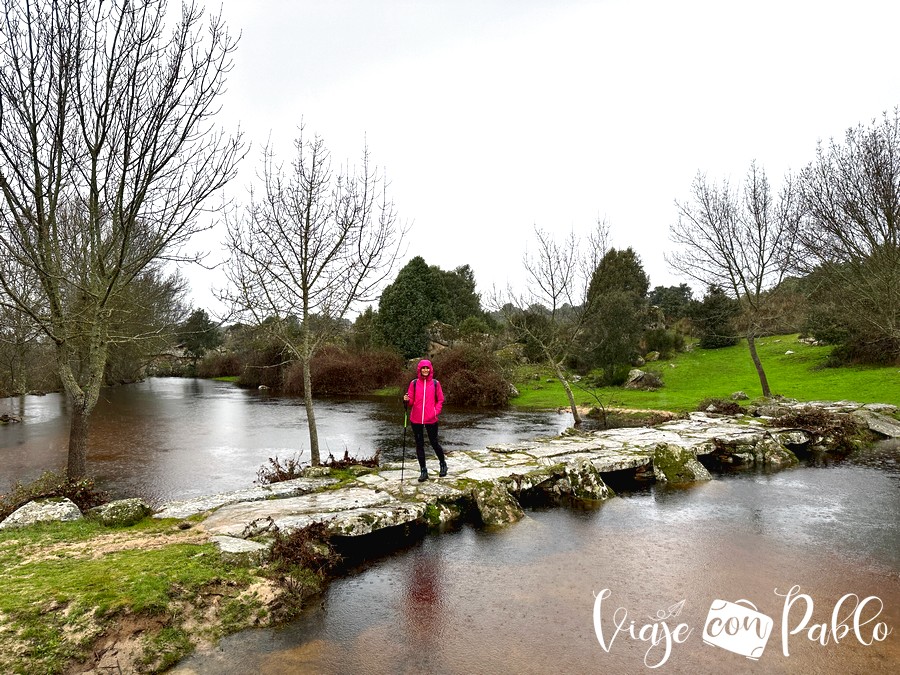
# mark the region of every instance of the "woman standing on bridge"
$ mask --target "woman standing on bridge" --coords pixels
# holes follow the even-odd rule
[[[438,417],[442,409],[444,397],[440,382],[433,377],[432,365],[429,360],[423,359],[417,364],[417,378],[411,381],[403,400],[410,405],[410,418],[416,445],[416,452],[420,468],[419,483],[428,479],[424,448],[424,435],[427,431],[429,441],[439,461],[439,477],[447,476],[447,466],[444,451],[438,441]]]

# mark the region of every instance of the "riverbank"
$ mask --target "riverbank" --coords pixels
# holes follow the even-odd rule
[[[167,504],[151,518],[125,530],[107,530],[92,521],[1,532],[0,555],[4,588],[10,589],[0,601],[3,628],[0,632],[0,667],[13,672],[102,672],[106,669],[155,671],[165,668],[195,648],[213,644],[223,634],[284,619],[286,579],[314,590],[315,577],[275,574],[264,562],[276,532],[289,532],[320,523],[344,541],[359,540],[377,531],[412,537],[466,519],[498,526],[522,518],[522,502],[539,498],[563,502],[612,499],[610,485],[627,480],[687,482],[712,478],[705,465],[716,462],[781,467],[795,464],[798,453],[815,452],[829,443],[857,443],[860,439],[828,438],[827,430],[773,425],[773,421],[807,406],[781,403],[760,411],[761,417],[733,418],[700,413],[655,427],[601,431],[455,452],[450,458],[451,476],[418,485],[413,472],[392,462],[378,469],[318,470],[296,481]],[[817,410],[852,418],[897,434],[896,407],[819,403]]]
[[[597,405],[597,397],[607,408],[651,409],[684,412],[697,409],[698,403],[707,398],[727,398],[741,390],[752,400],[762,395],[759,378],[744,341],[734,346],[716,349],[693,349],[675,354],[671,358],[648,362],[640,368],[662,378],[663,387],[653,390],[631,389],[623,387],[590,387],[590,378],[573,381],[573,392],[578,405],[590,407]],[[795,334],[761,337],[756,344],[773,393],[801,400],[856,400],[862,403],[877,402],[900,406],[900,369],[896,366],[851,366],[829,367],[832,346],[811,344]],[[549,408],[569,405],[563,387],[548,370],[532,366],[520,366],[513,375],[513,383],[520,394],[509,401],[512,405],[529,408]]]

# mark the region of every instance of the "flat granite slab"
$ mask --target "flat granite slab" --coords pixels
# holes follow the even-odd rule
[[[354,534],[366,534],[364,525],[357,526],[352,524],[367,512],[372,514],[370,526],[379,523],[382,528],[392,518],[397,520],[396,524],[413,521],[424,512],[425,504],[410,504],[401,502],[388,492],[360,487],[349,487],[338,490],[332,490],[295,497],[263,501],[234,503],[223,506],[206,518],[203,524],[205,530],[215,535],[239,537],[244,535],[251,523],[271,519],[278,528],[288,530],[303,527],[313,522],[334,521],[342,526],[354,529]],[[369,532],[377,528],[368,527]]]
[[[452,505],[471,496],[474,484],[494,483],[513,476],[530,477],[532,486],[548,480],[547,467],[565,465],[565,474],[588,461],[599,474],[652,466],[654,454],[660,446],[675,446],[695,457],[727,445],[733,453],[743,453],[757,445],[804,444],[810,436],[801,430],[772,428],[755,418],[736,418],[698,412],[651,428],[644,427],[612,429],[516,443],[493,444],[482,448],[448,452],[449,476],[438,478],[436,458],[429,456],[429,481],[418,483],[418,465],[413,454],[402,464],[396,460],[355,478],[336,489],[337,477],[303,478],[216,495],[169,503],[153,515],[157,518],[183,518],[209,512],[202,527],[216,537],[246,538],[273,524],[286,531],[316,522],[326,522],[333,533],[356,537],[383,528],[423,521],[427,512],[429,522]],[[862,406],[848,401],[818,405],[827,409],[852,414],[886,437],[900,436],[900,423],[888,415],[896,414],[896,407],[877,404]],[[228,539],[216,540],[240,553],[245,550]]]
[[[222,507],[229,504],[287,498],[314,492],[337,482],[334,478],[322,477],[324,478],[300,478],[218,494],[171,502],[164,505],[162,509],[154,514],[154,518],[185,518]]]

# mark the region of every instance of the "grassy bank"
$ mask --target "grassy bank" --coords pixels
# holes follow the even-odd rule
[[[75,664],[117,672],[155,672],[170,666],[194,649],[193,640],[210,641],[265,619],[266,607],[257,591],[264,582],[246,569],[228,566],[202,533],[194,529],[180,529],[176,522],[147,519],[129,528],[110,528],[91,521],[45,524],[20,529],[0,530],[0,673],[49,673],[82,672]],[[107,662],[95,660],[103,652],[108,652]]]
[[[811,346],[799,342],[797,334],[764,338],[757,342],[758,351],[773,393],[800,400],[848,400],[889,403],[900,406],[900,367],[852,367],[828,368],[824,367],[831,350],[829,346]],[[713,350],[697,349],[679,354],[671,360],[649,363],[642,369],[657,372],[663,379],[664,387],[656,391],[629,390],[617,387],[593,389],[605,406],[615,407],[683,411],[695,409],[698,402],[709,397],[727,398],[735,391],[744,391],[751,399],[761,396],[761,386],[746,345],[744,341],[737,346]],[[567,406],[568,402],[562,387],[549,372],[523,366],[517,373],[514,382],[521,395],[511,400],[513,406],[529,408],[547,408]],[[574,390],[577,404],[588,406],[597,405],[591,393],[579,389],[576,383]]]

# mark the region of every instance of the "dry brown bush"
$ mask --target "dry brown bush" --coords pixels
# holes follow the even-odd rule
[[[313,357],[311,365],[312,388],[315,395],[355,395],[368,393],[395,383],[403,365],[401,357],[395,352],[385,349],[357,351],[347,350],[337,346],[325,346]],[[303,379],[302,368],[299,363],[292,363],[285,372],[282,392],[288,394],[299,395],[303,393]]]
[[[509,401],[510,388],[498,359],[492,352],[482,347],[468,345],[444,350],[434,358],[434,374],[441,383],[447,402],[457,405],[480,407],[496,407],[505,406]]]

